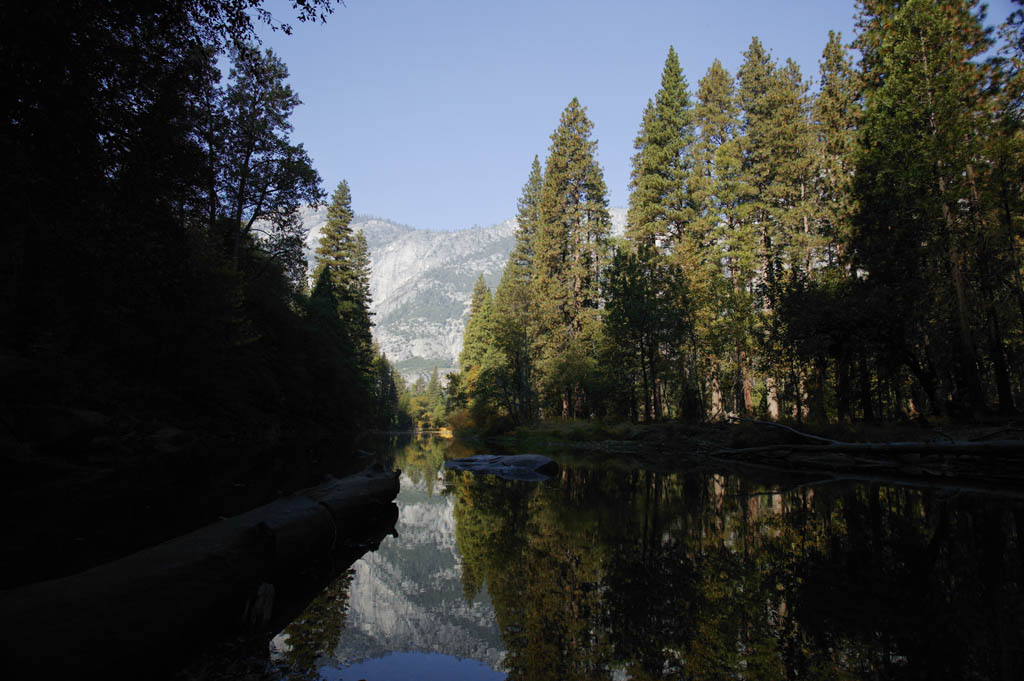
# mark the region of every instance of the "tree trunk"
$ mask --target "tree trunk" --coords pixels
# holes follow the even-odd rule
[[[753,404],[753,381],[751,369],[749,366],[749,360],[745,351],[741,351],[740,356],[740,375],[742,391],[742,404],[740,412],[748,416],[752,412]]]
[[[872,403],[871,380],[868,362],[865,356],[862,353],[859,363],[859,375],[860,399],[863,419],[866,421],[874,421],[875,417]]]
[[[990,351],[992,358],[998,397],[999,412],[1004,415],[1012,414],[1015,408],[1000,326],[995,311],[989,306],[988,314],[989,320],[988,331]]]
[[[709,420],[714,421],[720,421],[724,416],[724,410],[721,389],[720,364],[717,362],[713,362],[711,372],[711,408],[709,416]]]
[[[812,423],[819,424],[823,424],[827,422],[827,415],[825,401],[826,367],[826,358],[822,355],[818,355],[814,361],[814,375],[813,390],[809,397],[809,419]]]
[[[843,350],[837,360],[837,419],[839,423],[850,423],[852,419],[851,394],[850,377],[851,369],[847,351]]]
[[[767,394],[767,404],[769,417],[774,420],[778,420],[780,412],[776,381],[775,377],[769,372],[765,379],[765,386]]]

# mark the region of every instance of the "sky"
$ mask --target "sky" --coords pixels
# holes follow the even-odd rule
[[[793,58],[806,78],[817,79],[819,61],[830,29],[841,32],[845,43],[853,38],[854,0],[453,0],[346,0],[324,24],[293,24],[292,36],[262,28],[259,36],[288,64],[291,84],[304,103],[293,113],[293,141],[304,143],[329,195],[343,178],[350,184],[353,210],[419,228],[445,230],[492,225],[515,216],[516,206],[535,154],[543,163],[560,114],[574,96],[587,108],[611,206],[626,206],[633,144],[645,105],[657,90],[669,45],[674,46],[692,93],[716,57],[734,76],[753,35],[758,37],[778,62]],[[1011,10],[1011,0],[991,0],[988,23],[1000,22]],[[290,19],[289,1],[270,0],[265,6],[283,21]]]

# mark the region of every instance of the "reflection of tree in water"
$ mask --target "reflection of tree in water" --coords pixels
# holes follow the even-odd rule
[[[288,649],[284,656],[290,668],[290,678],[319,678],[317,663],[319,659],[330,656],[338,642],[339,631],[343,628],[348,608],[349,589],[354,572],[350,569],[343,573],[316,596],[300,616],[291,622],[281,633],[287,637]]]
[[[393,466],[399,468],[417,485],[425,483],[428,493],[433,495],[438,473],[441,469],[446,458],[457,458],[474,453],[457,441],[439,438],[433,435],[404,436],[401,441],[392,443],[394,458]]]
[[[489,476],[450,475],[457,492],[456,521],[466,595],[471,599],[486,581],[508,652],[505,663],[511,679],[608,679],[611,669],[624,668],[632,678],[873,679],[931,678],[1016,679],[1024,664],[1024,600],[1021,595],[1021,511],[1001,502],[874,486],[775,493],[737,479],[703,475],[667,476],[650,473],[567,469],[559,480],[540,485],[505,482]]]

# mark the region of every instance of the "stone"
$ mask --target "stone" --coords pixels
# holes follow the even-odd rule
[[[455,470],[472,472],[478,474],[490,474],[507,480],[530,481],[542,481],[548,479],[559,471],[558,464],[545,456],[534,454],[522,454],[520,455],[476,455],[464,458],[445,461],[445,467]]]

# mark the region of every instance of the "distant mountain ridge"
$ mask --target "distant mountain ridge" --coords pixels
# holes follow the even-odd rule
[[[378,217],[357,214],[350,226],[365,233],[369,249],[372,271],[370,281],[375,340],[401,373],[409,379],[429,374],[435,365],[442,374],[455,369],[461,348],[464,325],[468,315],[473,285],[481,273],[492,290],[497,286],[515,240],[516,220],[510,219],[496,225],[444,232],[418,229]],[[326,222],[326,206],[316,210],[306,208],[301,211],[304,226],[308,229],[305,247],[311,271],[321,231]],[[625,222],[625,208],[610,208],[614,234],[622,234]]]

